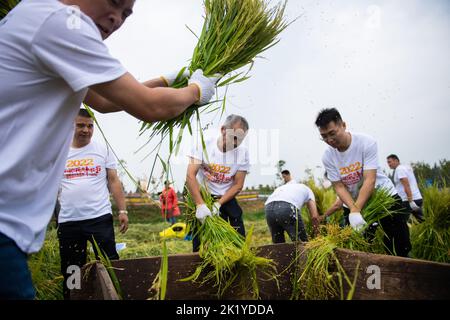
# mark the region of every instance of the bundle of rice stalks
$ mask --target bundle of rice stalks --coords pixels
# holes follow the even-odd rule
[[[294,279],[292,299],[298,299],[302,297],[308,300],[323,300],[336,298],[339,294],[341,299],[351,299],[354,291],[357,274],[355,272],[355,279],[351,281],[342,267],[334,251],[337,248],[345,248],[355,250],[368,251],[369,245],[362,236],[355,232],[349,227],[342,229],[337,225],[330,224],[321,227],[321,235],[310,241],[305,244],[304,249],[299,255],[307,255],[306,261],[304,265],[298,267],[303,268],[303,272],[295,272],[300,275]],[[345,298],[344,291],[344,285],[343,281],[345,281],[350,289]],[[330,274],[330,268],[333,264],[338,270]],[[359,261],[356,267],[356,270],[359,266]]]
[[[0,3],[0,20],[1,20],[21,1],[19,0],[2,0]]]
[[[198,281],[201,275],[203,275],[200,284],[211,283],[217,288],[217,297],[222,297],[226,290],[236,283],[241,292],[247,299],[250,292],[252,298],[259,299],[259,291],[257,279],[257,271],[265,276],[269,279],[276,279],[276,270],[274,262],[270,259],[256,256],[256,252],[250,246],[253,227],[250,231],[245,239],[226,221],[216,215],[205,219],[204,223],[198,226],[197,234],[200,240],[200,247],[199,254],[202,259],[202,263],[197,267],[195,272],[189,277],[180,281]],[[214,201],[204,187],[201,195],[210,209]],[[195,205],[190,207],[191,215],[195,212]],[[190,196],[188,196],[188,203],[192,204],[193,202]]]
[[[388,190],[383,188],[375,188],[375,189],[371,196],[362,210],[361,214],[369,227],[371,225],[375,222],[380,222],[380,220],[390,215],[399,214],[403,214],[399,211],[393,210],[396,200],[390,195]]]
[[[425,221],[419,224],[414,224],[411,229],[412,254],[415,258],[433,261],[450,263],[450,189],[446,188],[440,189],[436,186],[427,187],[423,192],[423,209]]]
[[[319,213],[319,215],[323,215],[334,203],[336,199],[336,195],[333,189],[326,189],[322,187],[318,187],[315,182],[314,178],[310,178],[306,183],[306,184],[312,191],[314,193],[316,205]],[[302,210],[302,216],[307,232],[309,236],[313,236],[313,229],[310,217],[305,207]],[[339,223],[341,216],[335,213],[329,219],[331,223]]]
[[[312,191],[314,193],[316,204],[319,214],[323,214],[328,208],[332,206],[335,201],[336,197],[336,196],[335,192],[331,189],[326,189],[322,187],[318,187],[315,182],[313,178],[308,180],[306,184]]]
[[[228,79],[221,82],[219,86],[227,85],[244,81],[248,79],[248,72],[239,72],[231,76],[233,72],[244,67],[249,67],[249,72],[253,64],[255,58],[278,42],[277,37],[288,25],[284,17],[286,3],[280,3],[270,9],[267,0],[204,0],[205,20],[201,34],[198,38],[198,44],[194,50],[189,69],[191,73],[200,68],[206,76],[220,74],[224,76],[229,75]],[[141,128],[141,134],[147,130],[151,130],[150,139],[157,135],[164,137],[170,136],[170,151],[181,143],[182,134],[185,128],[192,134],[191,122],[195,117],[201,129],[199,110],[197,106],[191,106],[182,114],[175,119],[148,124],[144,123]],[[177,88],[186,86],[188,80],[179,76],[172,87]],[[179,134],[174,142],[173,133],[174,128],[180,128]],[[225,104],[225,97],[222,107],[223,111]],[[209,108],[203,108],[204,112]],[[184,72],[180,70],[180,75]]]

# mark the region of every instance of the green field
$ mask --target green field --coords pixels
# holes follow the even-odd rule
[[[162,255],[162,245],[159,232],[169,227],[169,223],[163,221],[158,207],[129,207],[129,230],[124,234],[118,233],[118,225],[115,226],[116,238],[116,243],[126,243],[126,248],[118,253],[121,259],[129,259],[142,257],[157,256]],[[60,261],[57,236],[54,221],[52,221],[48,230],[44,246],[40,252],[31,256],[29,263],[30,268],[37,293],[37,298],[47,300],[62,299],[62,277],[60,273]],[[241,202],[244,213],[244,221],[247,231],[252,225],[254,229],[252,242],[254,246],[259,246],[271,243],[271,236],[265,220],[263,205],[262,201]],[[167,242],[168,254],[188,253],[192,252],[192,242],[179,239],[171,239]],[[177,221],[182,222],[184,218],[181,215]]]
[[[413,221],[410,225],[412,248],[410,257],[418,259],[450,263],[450,188],[440,189],[434,186],[423,189],[424,201],[424,209],[425,223],[419,224]],[[170,227],[169,223],[163,221],[158,207],[146,206],[148,207],[129,207],[129,229],[126,234],[119,234],[117,225],[115,226],[117,243],[126,243],[126,248],[118,253],[121,259],[129,259],[162,255],[162,243],[158,232]],[[41,251],[31,256],[29,260],[29,264],[36,290],[38,299],[62,299],[62,277],[60,271],[60,261],[57,237],[54,220],[49,226],[45,242]],[[244,212],[244,221],[247,231],[253,226],[253,233],[251,245],[255,247],[271,243],[271,236],[265,218],[263,201],[240,202]],[[193,248],[191,242],[179,239],[170,239],[167,243],[168,254],[191,253]],[[303,217],[307,230],[311,233],[310,223],[305,211]],[[182,222],[185,217],[181,216],[177,221]],[[325,204],[325,196],[320,203]],[[94,259],[92,252],[90,257]]]

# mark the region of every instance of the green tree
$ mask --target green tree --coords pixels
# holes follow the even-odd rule
[[[283,160],[279,160],[277,164],[276,165],[277,172],[276,175],[276,180],[281,183],[283,182],[283,179],[281,173],[284,169],[284,167],[286,163],[287,162]]]
[[[424,162],[420,162],[412,163],[411,165],[418,180],[419,184],[424,185],[432,184],[436,183],[438,187],[449,186],[450,184],[450,161],[443,159],[438,162],[439,163],[434,163],[433,166]]]

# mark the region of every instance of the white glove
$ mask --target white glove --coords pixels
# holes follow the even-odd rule
[[[202,224],[206,218],[206,217],[211,216],[212,216],[212,214],[208,207],[204,204],[200,204],[202,205],[198,205],[196,211],[196,217]]]
[[[161,76],[160,78],[166,83],[167,87],[171,87],[177,78],[178,74],[181,72],[179,71],[175,71],[170,74]],[[190,73],[188,69],[189,68],[185,68],[181,76],[180,75],[180,79],[187,78],[189,77]]]
[[[208,103],[214,95],[217,81],[220,77],[220,75],[215,76],[211,77],[207,77],[203,75],[203,71],[201,69],[197,69],[191,76],[188,83],[189,85],[194,84],[198,87],[200,95],[199,100],[194,104],[202,106]]]
[[[359,231],[363,228],[366,223],[362,216],[359,212],[354,212],[349,214],[349,221],[351,226],[354,230]]]
[[[220,210],[221,204],[217,201],[215,202],[214,203],[212,209],[212,214],[215,215],[220,215]]]
[[[413,212],[414,211],[420,211],[421,208],[418,206],[417,205],[414,201],[410,201],[409,204],[409,205]]]

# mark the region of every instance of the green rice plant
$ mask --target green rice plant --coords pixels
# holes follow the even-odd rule
[[[19,0],[2,0],[0,3],[0,20],[1,20],[21,1]]]
[[[310,177],[305,183],[312,191],[314,195],[316,204],[320,216],[327,212],[325,211],[333,205],[336,199],[336,195],[333,189],[326,189],[322,187],[318,187],[315,182],[314,177]],[[313,228],[310,216],[305,206],[302,210],[301,215],[304,222],[305,226],[308,236],[313,237],[314,235]],[[340,217],[337,217],[336,212],[329,221],[332,223],[338,223]]]
[[[337,248],[343,248],[364,251],[368,251],[369,245],[360,234],[356,233],[349,227],[341,229],[338,225],[330,224],[325,226],[321,226],[321,234],[314,239],[306,243],[303,250],[299,252],[299,256],[306,254],[307,257],[304,265],[298,265],[302,270],[295,273],[298,277],[294,277],[292,299],[298,299],[302,297],[308,300],[324,300],[337,298],[340,293],[340,298],[344,300],[343,285],[343,280],[345,280],[350,288],[346,298],[351,299],[356,281],[356,275],[353,281],[350,280],[341,265],[334,251]],[[330,269],[333,264],[338,270],[330,274]]]
[[[252,67],[256,57],[278,43],[278,36],[288,25],[284,17],[286,2],[278,4],[270,8],[267,0],[204,0],[205,14],[203,27],[194,51],[188,68],[191,73],[198,69],[202,69],[207,77],[219,74],[229,77],[217,85],[220,87],[241,82],[249,78],[248,73]],[[161,136],[162,140],[169,136],[169,147],[170,153],[181,144],[183,131],[187,128],[192,136],[192,125],[194,118],[201,129],[199,107],[191,106],[182,114],[172,120],[149,123],[142,123],[141,134],[151,129],[150,140],[156,136]],[[181,70],[177,79],[171,87],[178,88],[186,86],[188,79],[180,77],[185,70]],[[202,112],[212,112],[221,108],[211,109],[211,103],[202,108]],[[177,127],[179,130],[178,135],[174,138],[174,131]],[[226,98],[222,102],[222,112],[224,111]],[[238,70],[245,67],[250,69],[246,72]],[[202,133],[200,129],[200,135],[204,144]]]
[[[412,254],[415,258],[439,262],[450,263],[450,189],[445,187],[440,189],[436,185],[425,188],[422,193],[423,197],[423,210],[425,221],[421,223],[414,223],[411,228],[411,232]]]
[[[383,188],[375,188],[374,191],[361,212],[366,224],[362,231],[366,231],[373,223],[378,223],[375,233],[371,238],[370,244],[371,244],[367,251],[372,253],[396,255],[395,251],[390,253],[390,249],[385,246],[384,239],[387,236],[382,227],[380,221],[384,218],[394,215],[407,214],[401,209],[394,209],[396,202],[396,198],[392,197],[387,189]]]
[[[217,288],[217,297],[222,297],[226,290],[237,281],[238,285],[241,290],[247,296],[251,293],[252,298],[259,299],[259,292],[257,278],[257,271],[268,277],[268,279],[274,279],[276,274],[276,269],[273,260],[257,256],[255,250],[250,245],[253,227],[252,227],[245,238],[241,235],[226,221],[217,215],[206,218],[204,222],[198,226],[197,234],[200,240],[200,244],[199,255],[203,260],[192,275],[179,281],[198,281],[203,284],[208,283],[213,283],[213,286]],[[214,201],[205,188],[202,188],[202,196],[207,206],[211,209]],[[187,203],[191,205],[191,210],[195,213],[195,206],[192,207],[193,202],[189,193],[187,199]],[[250,286],[252,289],[249,293]]]
[[[152,297],[149,299],[165,300],[166,290],[167,292],[168,269],[168,252],[166,243],[163,239],[162,244],[163,249],[162,250],[161,265],[160,270],[155,278],[149,291],[152,292]]]
[[[319,213],[320,214],[322,215],[328,208],[332,206],[336,199],[336,195],[333,189],[326,189],[322,187],[318,187],[315,182],[314,178],[310,178],[306,183],[306,184],[312,191],[314,193],[316,205]]]
[[[115,273],[114,269],[115,269],[112,265],[110,260],[106,254],[101,250],[94,237],[92,237],[92,242],[99,259],[98,262],[102,263],[105,267],[111,279],[115,289],[119,297],[119,299],[123,299],[123,294],[121,288],[120,283]]]
[[[28,264],[36,292],[36,299],[41,300],[59,300],[63,299],[63,292],[62,288],[63,284],[63,277],[60,270],[60,265],[59,244],[57,236],[57,229],[49,229],[46,236],[42,249],[37,253],[31,255],[28,261]]]
[[[388,189],[382,188],[375,188],[375,189],[371,196],[364,207],[361,211],[361,214],[366,222],[368,227],[375,222],[380,222],[380,220],[388,216],[396,214],[404,214],[400,211],[393,210],[396,200],[390,194]]]

